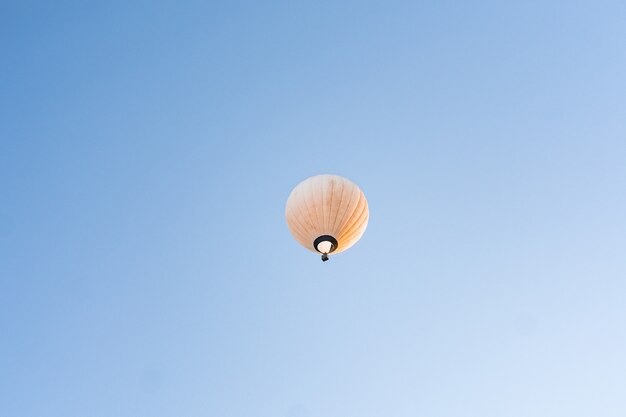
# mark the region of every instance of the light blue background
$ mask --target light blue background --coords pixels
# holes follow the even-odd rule
[[[624,1],[254,2],[36,2],[4,0],[0,6],[0,376],[0,415],[8,417],[86,416],[325,417],[504,417],[623,417],[626,413],[626,10]],[[295,243],[284,222],[284,204],[293,185],[317,173],[338,173],[358,183],[369,198],[371,217],[367,232],[357,246],[325,263]]]

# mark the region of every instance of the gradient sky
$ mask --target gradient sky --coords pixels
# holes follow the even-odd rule
[[[57,2],[3,0],[0,11],[0,415],[8,417],[416,417],[623,417],[626,413],[626,7],[624,1],[252,2],[151,1]],[[326,263],[294,242],[285,223],[284,206],[291,189],[304,178],[323,172],[346,176],[362,187],[370,203],[370,224],[360,243]]]

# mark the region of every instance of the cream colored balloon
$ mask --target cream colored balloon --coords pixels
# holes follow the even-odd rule
[[[298,184],[292,191],[287,201],[286,208],[286,218],[288,226],[292,234],[301,245],[310,250],[322,254],[322,260],[328,260],[327,253],[339,253],[349,248],[359,240],[367,227],[369,216],[368,204],[365,196],[358,186],[347,179],[340,176],[325,174],[311,177]]]

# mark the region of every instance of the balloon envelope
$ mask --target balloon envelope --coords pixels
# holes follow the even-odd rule
[[[314,241],[321,236],[332,236],[337,242],[337,246],[332,253],[339,253],[349,248],[357,242],[363,234],[368,224],[369,213],[367,200],[359,187],[347,179],[336,175],[325,174],[311,177],[303,181],[293,189],[287,201],[286,208],[286,218],[288,226],[292,234],[301,245],[314,252],[318,252],[314,246]]]

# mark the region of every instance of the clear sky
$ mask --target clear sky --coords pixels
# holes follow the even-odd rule
[[[8,417],[389,417],[624,417],[626,411],[626,4],[622,1],[340,2],[60,1],[3,0],[0,11],[0,415]],[[297,244],[286,227],[283,208],[290,191],[299,181],[318,173],[339,173],[360,185],[370,202],[370,224],[360,243],[326,263]]]

